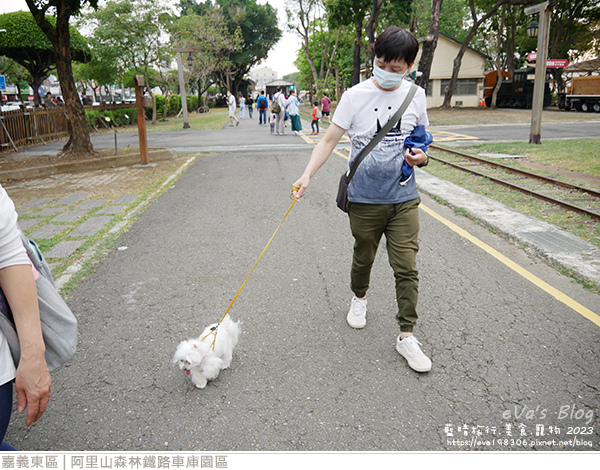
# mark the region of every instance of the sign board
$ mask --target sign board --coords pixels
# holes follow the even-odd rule
[[[0,89],[1,91],[5,91],[6,89],[6,82],[5,77],[4,75],[0,75]]]
[[[569,61],[565,59],[548,59],[546,63],[546,67],[549,68],[563,68],[569,65]],[[536,52],[532,52],[527,55],[527,61],[531,62],[535,62],[537,58],[537,54]]]
[[[564,68],[568,66],[569,65],[569,61],[565,59],[551,59],[547,60],[547,68]]]

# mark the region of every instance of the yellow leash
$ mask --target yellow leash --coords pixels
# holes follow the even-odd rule
[[[260,255],[252,268],[250,272],[237,292],[221,319],[216,326],[212,328],[212,332],[203,337],[202,340],[203,340],[213,333],[214,338],[211,346],[213,350],[215,345],[217,332],[219,326],[225,318],[240,294],[246,283],[259,262],[263,256],[281,227],[294,205],[298,199],[293,196],[293,191],[297,191],[299,188],[292,186],[292,193],[290,196],[293,200],[289,208],[273,234]]]

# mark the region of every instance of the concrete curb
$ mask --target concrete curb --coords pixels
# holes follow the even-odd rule
[[[417,169],[419,189],[429,195],[441,198],[451,207],[465,209],[472,216],[481,221],[485,226],[495,229],[503,236],[510,240],[523,245],[528,249],[549,262],[565,268],[571,270],[576,277],[589,280],[600,286],[600,249],[592,244],[555,226],[517,211],[501,203],[469,191],[459,186],[431,175],[423,170]]]
[[[138,152],[133,154],[121,155],[110,157],[83,160],[75,162],[61,163],[50,165],[25,168],[13,170],[0,171],[0,181],[23,179],[33,179],[61,173],[71,173],[123,166],[133,165],[141,162],[141,156]],[[178,157],[176,153],[173,149],[153,149],[148,152],[150,163]]]

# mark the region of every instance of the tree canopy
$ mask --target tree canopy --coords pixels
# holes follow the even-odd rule
[[[86,116],[75,85],[73,76],[70,25],[69,24],[72,15],[77,14],[86,2],[96,8],[99,0],[26,0],[27,5],[37,24],[53,45],[55,53],[57,71],[67,114],[69,118],[69,138],[61,153],[82,156],[88,156],[94,153],[90,137]],[[57,22],[51,22],[47,17],[48,12],[52,13]]]
[[[236,91],[243,77],[256,65],[266,57],[273,46],[280,40],[282,33],[278,26],[277,11],[269,4],[259,5],[256,0],[215,0],[214,5],[220,9],[230,36],[239,36],[241,40],[239,48],[228,54],[234,81],[232,93]],[[197,3],[189,0],[185,0],[180,3],[182,14],[194,13],[200,16],[205,15],[214,4],[209,0]]]
[[[30,85],[34,91],[35,103],[40,104],[40,98],[38,94],[38,89],[42,82],[51,72],[55,68],[56,62],[54,47],[48,38],[41,30],[31,13],[23,11],[17,11],[0,15],[0,29],[5,29],[6,33],[0,34],[0,55],[6,56],[25,68],[28,72],[31,80]],[[71,52],[73,60],[86,63],[92,55],[87,41],[72,25],[70,29],[71,41]],[[52,25],[56,26],[56,18],[48,15],[45,19]]]

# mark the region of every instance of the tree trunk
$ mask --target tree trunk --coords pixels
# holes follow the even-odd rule
[[[485,15],[478,19],[474,3],[474,0],[470,0],[469,2],[472,15],[473,25],[472,25],[466,38],[462,44],[460,49],[454,61],[453,70],[449,85],[446,91],[443,103],[441,107],[447,109],[451,107],[450,104],[456,85],[463,57],[470,43],[474,37],[480,25],[486,21],[492,16],[496,14],[497,10],[503,5],[510,2],[512,0],[499,0]]]
[[[372,9],[368,20],[365,29],[368,40],[368,48],[365,57],[366,75],[368,79],[372,73],[372,66],[374,59],[374,52],[375,34],[378,24],[378,18],[381,11],[383,0],[372,0]]]
[[[352,87],[360,82],[360,75],[361,57],[360,50],[361,52],[362,30],[363,28],[362,21],[357,21],[355,24],[355,40],[353,58],[353,64]]]
[[[495,86],[492,94],[491,101],[491,107],[496,109],[497,103],[497,96],[501,87],[503,79],[502,72],[501,52],[502,46],[502,38],[504,30],[504,23],[506,12],[506,5],[504,5],[502,11],[501,21],[498,29],[497,40],[496,60],[497,74],[497,78]]]
[[[433,36],[433,40],[424,42],[418,69],[423,74],[416,79],[416,84],[422,87],[427,91],[433,58],[437,45],[440,24],[442,1],[444,0],[432,0],[431,22],[430,23],[429,34]]]
[[[43,103],[42,104],[42,99],[39,94],[39,89],[41,85],[42,80],[40,78],[36,77],[32,77],[32,82],[28,85],[30,85],[33,91],[34,101],[34,106],[37,107],[41,107]]]
[[[45,10],[39,10],[33,0],[26,0],[29,8],[40,28],[46,35],[54,47],[55,52],[56,66],[66,111],[69,122],[69,138],[62,150],[61,154],[94,155],[93,146],[90,139],[89,125],[74,82],[71,57],[69,22],[72,10],[71,3],[67,1],[57,2],[56,11],[56,29],[45,19]]]
[[[509,24],[506,29],[506,39],[505,44],[506,56],[506,60],[505,69],[509,72],[511,77],[513,76],[515,68],[515,64],[514,60],[515,54],[515,31],[516,27],[515,22],[515,16],[514,11],[515,7],[511,5],[509,8],[509,14],[508,16]]]

